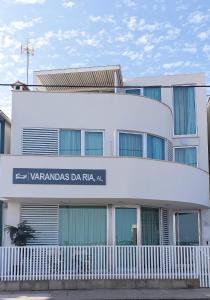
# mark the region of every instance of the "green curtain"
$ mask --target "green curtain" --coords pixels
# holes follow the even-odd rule
[[[132,89],[126,89],[125,92],[126,94],[137,95],[141,95],[141,90],[137,88],[138,89],[132,88],[134,89],[130,88]]]
[[[147,135],[147,157],[154,159],[165,160],[165,140],[162,138],[157,137],[152,135]]]
[[[159,237],[159,209],[152,208],[148,208],[142,207],[141,210],[141,217],[142,237],[142,245],[159,245],[160,242]]]
[[[85,155],[90,156],[102,156],[103,154],[103,133],[101,132],[85,132]]]
[[[196,132],[195,104],[195,100],[194,87],[173,87],[174,105],[174,131],[175,135],[184,135],[195,134]]]
[[[142,136],[141,134],[123,133],[119,133],[119,156],[129,156],[142,157],[143,148],[142,141]]]
[[[59,207],[59,244],[62,245],[107,245],[107,211],[106,207],[81,207]]]
[[[161,87],[157,86],[153,86],[149,87],[144,87],[144,96],[145,96],[158,101],[161,101]]]
[[[115,211],[115,229],[116,245],[136,245],[137,243],[137,217],[136,208],[116,208]]]
[[[62,155],[81,155],[81,131],[79,130],[60,130],[59,152],[61,156]]]
[[[192,166],[197,167],[197,151],[196,147],[187,147],[185,148],[175,148],[175,161],[180,163],[187,164]]]

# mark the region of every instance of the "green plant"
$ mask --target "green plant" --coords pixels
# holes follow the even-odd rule
[[[35,239],[35,234],[34,236],[35,231],[31,226],[27,224],[27,221],[21,221],[17,226],[17,227],[11,225],[7,225],[5,226],[5,230],[9,233],[11,241],[11,243],[15,245],[16,246],[25,246],[30,239]]]

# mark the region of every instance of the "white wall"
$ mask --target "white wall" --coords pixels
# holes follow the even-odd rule
[[[169,107],[159,102],[142,97],[127,95],[106,94],[64,93],[30,92],[13,92],[13,104],[11,142],[11,154],[21,154],[21,140],[22,128],[27,127],[67,128],[78,129],[100,129],[105,130],[105,155],[114,155],[115,142],[117,141],[117,130],[128,130],[152,133],[171,140],[172,122],[172,114]]]
[[[208,171],[208,153],[207,122],[207,111],[206,96],[206,92],[205,88],[197,87],[195,90],[196,110],[197,128],[197,134],[193,137],[188,137],[186,136],[182,138],[173,136],[173,145],[176,146],[190,146],[188,145],[198,146],[198,161],[199,167],[207,171]],[[194,74],[166,75],[166,76],[143,77],[135,78],[128,78],[124,79],[124,84],[128,86],[136,85],[143,86],[153,86],[163,85],[168,86],[189,84],[187,85],[205,85],[205,73],[196,73]],[[162,97],[162,101],[168,105],[173,112],[173,96],[171,88],[163,88],[161,91]],[[173,133],[172,131],[171,136],[172,138]]]
[[[112,199],[119,199],[131,204],[134,199],[138,203],[156,203],[157,206],[161,203],[170,204],[179,203],[179,205],[185,203],[203,206],[209,206],[209,178],[208,173],[199,169],[182,164],[164,161],[139,158],[113,157],[65,157],[27,156],[20,156],[2,155],[0,161],[0,197],[11,198],[21,198],[72,199],[84,199],[87,203],[95,199],[107,199],[110,203]],[[13,168],[46,168],[69,169],[105,169],[107,174],[107,182],[105,186],[63,185],[52,185],[12,184],[13,172]]]
[[[4,152],[5,154],[9,154],[10,152],[10,147],[11,131],[11,124],[5,121],[5,135],[4,139],[5,137],[4,146]]]
[[[8,201],[6,204],[6,209],[5,207],[4,209],[4,225],[8,225],[17,226],[17,225],[20,221],[20,203],[15,201]],[[11,241],[8,233],[4,231],[3,238],[3,245],[5,246],[9,246],[11,245]],[[5,204],[4,203],[4,208],[5,206]]]

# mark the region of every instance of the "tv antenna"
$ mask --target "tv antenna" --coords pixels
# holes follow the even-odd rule
[[[27,63],[27,84],[28,86],[28,81],[29,65],[29,57],[34,55],[34,49],[32,45],[30,44],[28,40],[27,40],[25,44],[21,44],[21,54],[25,54],[26,55]]]

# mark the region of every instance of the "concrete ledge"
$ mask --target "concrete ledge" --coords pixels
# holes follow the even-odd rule
[[[36,281],[30,281],[8,282],[0,282],[0,291],[29,291],[64,290],[81,290],[104,289],[180,289],[195,288],[199,288],[199,279],[159,279],[157,280],[153,279],[149,280],[127,279],[115,279],[111,280],[107,279],[103,280],[99,279],[97,280],[54,280],[46,281],[48,280]]]

